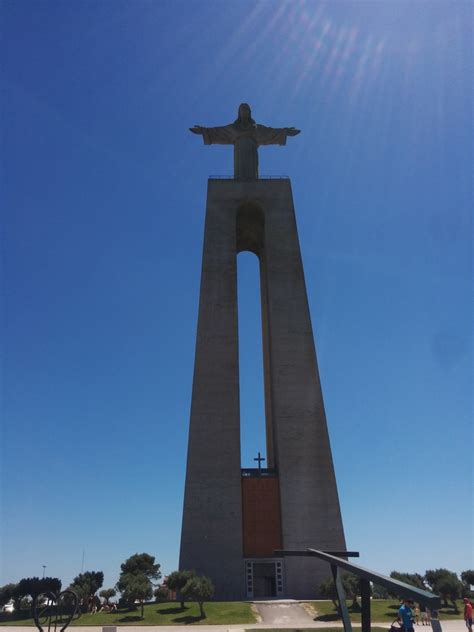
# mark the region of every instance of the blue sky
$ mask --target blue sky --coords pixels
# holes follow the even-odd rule
[[[220,125],[234,120],[239,102],[249,101],[256,121],[277,127],[294,125],[303,131],[286,146],[260,149],[261,173],[291,176],[305,273],[348,548],[361,551],[360,563],[379,571],[419,571],[444,566],[459,572],[473,567],[472,294],[472,5],[468,2],[218,2],[2,0],[1,7],[4,98],[2,115],[3,289],[2,519],[0,584],[45,572],[68,583],[81,569],[105,571],[105,587],[115,584],[121,562],[136,551],[154,554],[166,573],[177,567],[192,377],[207,176],[232,173],[232,149],[221,146],[206,147],[187,128],[195,124]],[[243,465],[249,466],[258,450],[264,451],[262,375],[256,258],[246,253],[239,256]]]

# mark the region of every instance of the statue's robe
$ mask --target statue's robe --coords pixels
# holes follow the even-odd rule
[[[238,123],[233,123],[228,125],[219,127],[203,128],[203,137],[205,145],[214,144],[234,144],[234,178],[247,180],[250,179],[258,179],[258,146],[276,144],[285,145],[287,137],[287,128],[273,128],[258,124],[252,123],[245,127]]]

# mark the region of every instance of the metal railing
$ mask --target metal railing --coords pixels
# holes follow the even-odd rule
[[[210,180],[235,180],[241,182],[254,182],[260,180],[287,180],[291,178],[285,175],[263,175],[256,179],[245,179],[235,178],[234,176],[226,175],[211,175],[207,178]]]
[[[241,475],[243,478],[254,477],[277,477],[278,473],[276,469],[270,468],[242,468],[241,471]]]
[[[370,582],[380,585],[404,599],[412,600],[428,608],[432,611],[437,611],[441,606],[440,597],[426,590],[420,589],[405,583],[359,566],[341,558],[352,556],[351,552],[341,552],[336,556],[329,553],[309,548],[303,551],[275,550],[274,555],[278,557],[291,556],[310,556],[319,558],[330,564],[337,594],[337,598],[345,632],[352,632],[352,627],[346,603],[346,597],[342,582],[341,569],[351,572],[360,578],[361,590],[361,622],[362,632],[371,632],[371,593]],[[433,631],[441,632],[441,625],[435,618],[432,622]]]

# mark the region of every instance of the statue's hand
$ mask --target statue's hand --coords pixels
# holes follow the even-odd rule
[[[204,128],[201,126],[196,125],[191,128],[188,129],[193,133],[198,134],[203,134]]]
[[[299,134],[301,130],[299,130],[293,127],[289,127],[291,128],[287,128],[287,135],[290,136],[295,136]]]

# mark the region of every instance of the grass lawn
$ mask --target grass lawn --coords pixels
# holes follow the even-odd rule
[[[371,600],[371,621],[391,623],[396,617],[400,603],[396,600]],[[309,602],[317,612],[316,620],[329,622],[333,621],[340,620],[339,616],[331,601],[316,601],[314,602]],[[439,611],[441,620],[462,618],[463,606],[462,601],[458,600],[457,604],[460,611],[456,613],[453,607],[443,608]],[[347,602],[351,621],[355,623],[360,623],[361,619],[360,611],[352,609],[352,602]]]
[[[249,624],[257,622],[251,608],[251,604],[242,602],[205,602],[204,609],[207,617],[201,620],[198,604],[188,602],[183,610],[178,602],[148,604],[144,606],[144,619],[140,618],[141,609],[134,611],[119,611],[112,613],[85,614],[71,622],[70,626],[141,625],[151,625],[156,626],[161,625],[210,624]],[[0,618],[0,625],[35,626],[33,618],[21,618],[1,613]]]
[[[140,615],[140,609],[134,611],[120,610],[114,613],[107,613],[85,614],[71,622],[71,626],[138,625],[158,625],[213,624],[248,624],[257,623],[250,603],[242,602],[207,602],[204,606],[206,615],[205,619],[200,618],[198,604],[187,602],[185,608],[181,609],[178,602],[146,604],[144,608],[144,619]],[[395,600],[371,600],[371,617],[374,622],[387,622],[387,628],[373,628],[374,632],[386,631],[392,621],[396,618],[399,602]],[[330,627],[330,623],[340,619],[331,601],[310,601],[311,606],[316,610],[315,620],[329,623],[324,632],[333,632],[337,629]],[[35,626],[27,611],[20,615],[0,613],[0,625],[21,626]],[[457,601],[459,611],[457,614],[453,607],[440,609],[440,619],[462,619],[462,601]],[[360,611],[353,610],[352,604],[348,602],[348,606],[351,620],[356,625],[361,622]],[[307,632],[303,628],[298,628],[298,632]],[[285,632],[282,628],[278,632]],[[286,632],[293,632],[292,628]],[[340,628],[336,631],[341,632]]]

